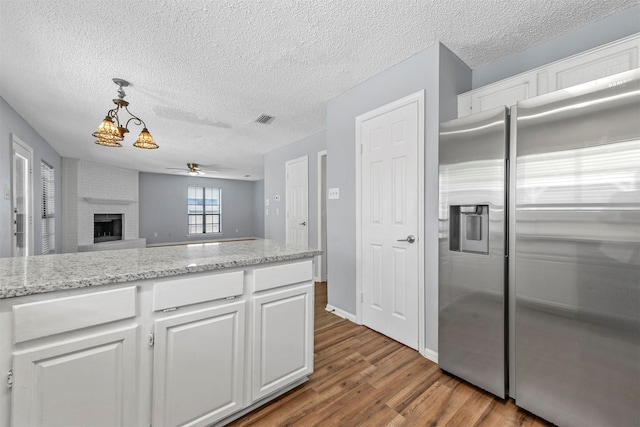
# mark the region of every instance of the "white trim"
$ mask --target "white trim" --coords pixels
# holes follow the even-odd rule
[[[356,323],[362,324],[362,300],[360,296],[362,292],[362,225],[361,221],[362,213],[361,189],[362,179],[362,154],[360,149],[362,136],[360,128],[363,122],[377,116],[415,102],[418,104],[418,233],[417,237],[418,251],[418,338],[418,349],[423,349],[425,345],[425,282],[424,278],[425,260],[424,254],[425,250],[425,212],[424,189],[425,179],[425,90],[419,91],[356,117],[355,122],[356,177],[356,191],[355,195],[356,201]]]
[[[438,364],[438,352],[436,352],[430,349],[424,348],[422,352],[421,353],[424,357],[433,362],[437,364]]]
[[[354,314],[347,312],[341,309],[335,307],[329,304],[327,304],[325,310],[339,317],[343,318],[352,322],[358,324],[356,317]]]
[[[34,255],[34,198],[33,157],[33,149],[27,144],[14,134],[12,134],[11,170],[11,187],[12,191],[11,206],[11,212],[13,212],[14,206],[14,193],[15,189],[14,174],[14,158],[17,145],[28,154],[29,168],[28,175],[29,177],[27,185],[29,194],[28,199],[28,206],[27,255]],[[15,256],[15,242],[12,235],[12,256]],[[13,228],[11,232],[13,235]]]
[[[326,250],[328,248],[322,248],[322,203],[323,202],[322,185],[324,180],[326,184],[326,178],[322,173],[321,163],[323,155],[326,162],[327,150],[322,150],[317,153],[317,165],[316,163],[317,171],[317,249],[324,251],[323,254],[316,257],[316,271],[315,280],[321,282],[326,281],[328,274],[323,277],[322,278],[323,258],[326,260],[327,255]]]

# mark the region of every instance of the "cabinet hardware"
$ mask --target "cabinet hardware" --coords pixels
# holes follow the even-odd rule
[[[173,307],[171,308],[163,309],[162,311],[163,313],[168,312],[174,311],[177,310],[177,307]]]
[[[154,346],[155,341],[154,337],[154,333],[150,331],[148,341],[149,346]]]
[[[6,382],[7,388],[12,388],[13,386],[13,370],[9,370],[8,372],[7,379],[7,384]]]

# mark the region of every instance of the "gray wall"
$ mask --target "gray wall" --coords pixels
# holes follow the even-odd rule
[[[286,193],[285,165],[287,161],[308,155],[308,170],[309,178],[308,182],[309,190],[308,194],[309,202],[308,206],[309,212],[308,224],[309,236],[309,247],[318,248],[318,233],[317,172],[317,153],[326,149],[326,132],[321,132],[265,154],[264,159],[264,199],[269,199],[269,214],[265,216],[265,238],[284,242],[286,238],[286,203],[285,199]],[[275,195],[280,195],[280,201],[275,201]],[[276,209],[279,209],[279,215],[276,214]],[[266,208],[263,200],[263,208]]]
[[[628,36],[640,32],[640,4],[632,7],[585,26],[579,29],[496,61],[473,70],[473,88],[477,88],[538,67]]]
[[[62,206],[61,189],[61,157],[4,99],[0,97],[0,202],[0,257],[8,257],[12,255],[11,232],[12,228],[11,197],[6,197],[11,191],[12,149],[12,133],[33,149],[33,174],[34,252],[35,256],[42,253],[41,225],[40,216],[42,206],[41,199],[42,184],[41,186],[40,163],[44,161],[54,168],[55,190],[55,237],[56,251],[60,253],[63,233],[61,210]]]
[[[260,180],[258,181],[254,181],[254,196],[253,207],[254,229],[254,237],[264,238],[265,234],[264,207],[264,180]]]
[[[425,90],[426,95],[425,170],[425,193],[426,275],[426,348],[437,352],[437,216],[438,186],[437,179],[439,122],[457,117],[456,95],[471,89],[471,70],[442,45],[437,44],[377,75],[329,101],[327,108],[327,188],[340,188],[340,199],[327,201],[328,226],[329,304],[348,313],[356,314],[356,266],[355,167],[356,163],[355,142],[355,117],[420,90]]]
[[[139,177],[139,198],[140,216],[139,237],[146,238],[148,244],[239,238],[256,236],[254,212],[255,189],[257,185],[250,181],[231,180],[199,177],[179,176],[163,174],[146,173],[140,172]],[[187,189],[189,185],[195,185],[222,188],[222,233],[213,235],[189,236],[187,222]]]

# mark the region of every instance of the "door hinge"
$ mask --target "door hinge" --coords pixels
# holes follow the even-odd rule
[[[13,379],[14,373],[13,375],[13,370],[9,370],[7,376],[7,382],[6,384],[8,389],[13,387]]]
[[[151,332],[149,334],[148,342],[149,346],[154,346],[155,341],[154,334],[155,333]]]
[[[364,301],[364,293],[361,292],[361,301],[359,302],[363,303]]]
[[[360,154],[363,154],[363,144],[360,144]]]

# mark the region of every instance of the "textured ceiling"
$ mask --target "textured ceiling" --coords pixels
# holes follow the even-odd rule
[[[79,158],[147,172],[171,173],[167,168],[185,167],[189,161],[211,166],[221,172],[210,176],[258,180],[263,175],[262,154],[325,129],[326,101],[441,40],[472,69],[550,39],[638,3],[638,0],[286,0],[90,1],[0,1],[0,95],[63,156]],[[96,146],[91,135],[115,99],[117,87],[111,80],[115,76],[132,82],[126,90],[131,111],[144,119],[161,149],[149,151],[131,147],[140,128],[134,128],[121,149]],[[262,112],[277,117],[269,126],[253,122]]]

